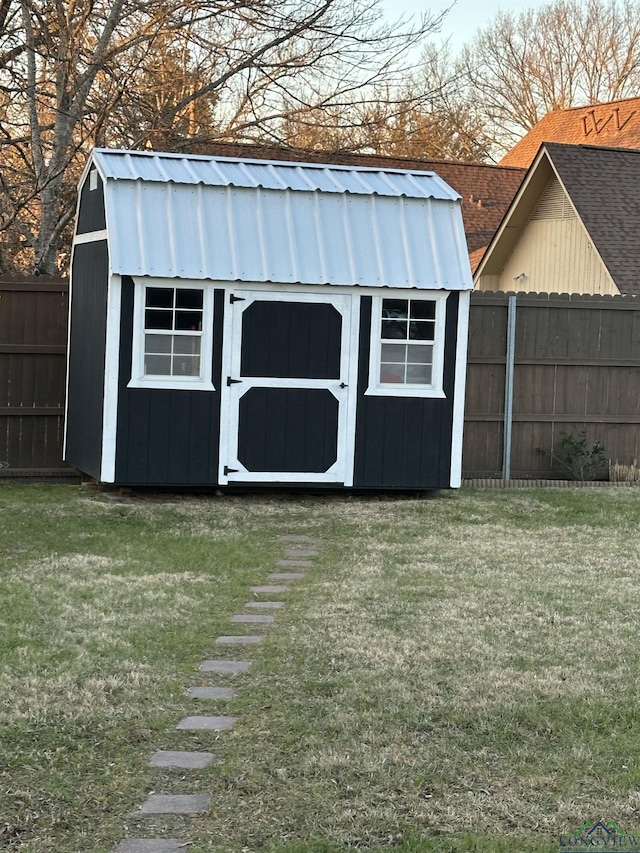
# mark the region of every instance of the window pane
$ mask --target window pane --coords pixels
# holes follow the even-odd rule
[[[381,361],[386,363],[391,362],[399,362],[403,363],[406,361],[407,353],[407,348],[405,344],[382,344],[381,349]]]
[[[180,336],[176,335],[174,339],[174,354],[200,355],[200,348],[201,338],[199,337],[187,335]]]
[[[203,309],[203,291],[198,289],[188,289],[190,290],[176,289],[176,307],[184,309]]]
[[[435,320],[436,304],[433,300],[411,300],[410,305],[410,317],[413,319],[422,319]]]
[[[433,359],[433,345],[408,345],[407,362],[410,364],[431,364]]]
[[[147,309],[145,312],[145,329],[172,330],[173,316],[173,312],[170,310],[161,310]]]
[[[153,334],[151,335],[147,334],[145,337],[145,354],[169,354],[171,350],[172,335],[168,335]]]
[[[200,359],[199,355],[192,356],[186,355],[174,355],[173,360],[173,376],[199,376],[200,372]]]
[[[380,371],[380,383],[403,383],[405,374],[405,364],[394,364],[382,363]]]
[[[172,288],[146,288],[146,307],[165,308],[173,308],[174,289]]]
[[[422,340],[433,341],[435,332],[435,321],[411,321],[409,325],[409,338],[412,340]]]
[[[175,330],[201,330],[202,324],[202,311],[176,311],[175,320]]]
[[[409,301],[401,299],[383,299],[382,308],[382,317],[386,318],[407,319],[408,315],[408,309]]]
[[[382,339],[407,339],[407,321],[386,320],[382,320]]]
[[[414,364],[409,364],[407,367],[407,383],[414,384],[422,384],[427,385],[431,384],[431,380],[432,370],[431,365],[425,364],[418,365]]]
[[[147,355],[145,358],[145,375],[154,375],[167,376],[171,375],[171,355]]]

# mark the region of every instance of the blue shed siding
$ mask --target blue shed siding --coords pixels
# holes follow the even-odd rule
[[[66,428],[66,461],[98,480],[101,472],[103,419],[105,350],[107,313],[108,274],[108,243],[104,240],[75,246],[73,254],[70,311],[70,347]]]

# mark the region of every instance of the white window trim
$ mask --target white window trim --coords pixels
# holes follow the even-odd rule
[[[127,387],[170,390],[200,390],[213,391],[212,375],[214,290],[213,286],[197,281],[182,281],[178,283],[173,281],[149,279],[144,281],[135,280],[132,355],[132,376]],[[147,287],[163,287],[179,289],[195,289],[203,291],[203,311],[201,345],[201,373],[199,377],[187,376],[144,376],[145,344],[145,291]]]
[[[442,398],[446,396],[443,389],[446,318],[446,304],[448,292],[413,292],[409,296],[394,292],[372,297],[372,306],[370,340],[369,383],[364,395],[377,396],[433,398]],[[433,347],[432,380],[430,385],[391,383],[381,383],[380,378],[382,303],[385,298],[396,298],[434,301],[436,306],[435,329]]]

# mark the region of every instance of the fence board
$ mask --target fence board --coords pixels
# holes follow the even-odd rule
[[[517,294],[516,345],[511,471],[514,478],[563,476],[552,464],[551,453],[559,449],[562,433],[577,435],[585,428],[589,445],[600,440],[612,461],[631,466],[638,460],[640,447],[640,319],[640,300],[636,297],[601,297],[549,294]],[[477,325],[469,339],[468,385],[462,474],[466,478],[500,477],[503,463],[500,447],[503,428],[503,402],[488,390],[504,383],[508,294],[472,293],[471,323]],[[501,338],[494,337],[490,348],[482,337],[488,329],[501,330]]]
[[[73,470],[62,461],[68,298],[68,283],[62,279],[34,278],[0,280],[0,478],[28,474],[55,476],[68,474]]]

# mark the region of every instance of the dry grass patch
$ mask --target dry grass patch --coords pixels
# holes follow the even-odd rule
[[[191,853],[343,853],[347,850],[511,853],[557,850],[557,835],[601,816],[631,830],[640,825],[639,725],[640,651],[636,638],[640,607],[640,560],[635,547],[640,521],[640,496],[632,489],[448,493],[431,499],[280,497],[206,499],[134,495],[115,502],[81,489],[15,488],[0,496],[0,517],[10,532],[8,553],[0,569],[8,603],[1,618],[0,699],[4,766],[0,773],[8,825],[20,828],[21,853],[110,853],[123,834],[142,832],[149,823],[129,816],[152,789],[159,793],[207,793],[213,796],[211,814],[190,824]],[[264,579],[283,552],[279,533],[310,533],[323,547],[306,579],[297,582],[247,674],[235,682],[243,688],[226,710],[240,718],[235,730],[222,735],[174,732],[175,722],[187,713],[206,713],[209,706],[184,698],[187,685],[206,681],[196,668],[246,599],[249,585]],[[151,772],[145,763],[157,748],[214,750],[220,762],[199,773]],[[184,818],[159,817],[153,821],[157,834],[187,834]],[[232,683],[214,675],[207,683]]]

